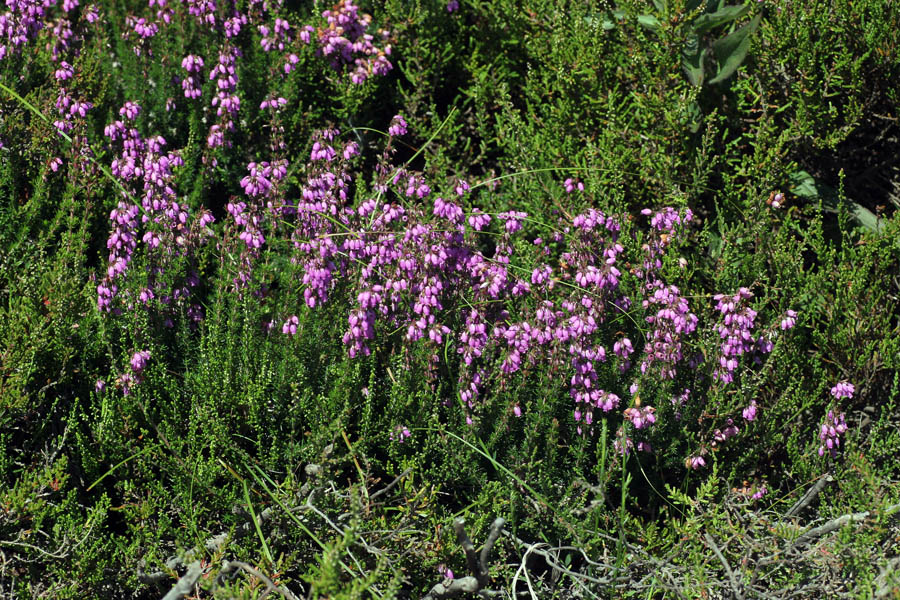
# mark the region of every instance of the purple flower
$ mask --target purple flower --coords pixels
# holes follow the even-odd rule
[[[72,67],[66,61],[62,61],[59,63],[59,67],[54,74],[55,78],[59,81],[65,81],[72,78],[74,74]]]
[[[755,492],[751,497],[754,500],[758,500],[767,494],[768,490],[765,484],[761,484]]]
[[[367,32],[371,22],[371,16],[359,13],[358,8],[351,0],[344,0],[335,5],[334,10],[326,10],[322,14],[328,25],[315,29],[308,25],[300,30],[300,39],[306,43],[311,43],[311,34],[316,32],[318,44],[317,55],[327,57],[335,70],[340,72],[350,67],[350,81],[355,84],[361,84],[371,75],[384,75],[394,67],[387,58],[391,53],[391,45],[386,43],[381,49],[376,44],[376,36]],[[378,31],[381,42],[386,42],[390,36],[389,31]],[[263,46],[278,42],[264,36]],[[268,28],[263,35],[268,36]]]
[[[458,0],[449,0],[446,7],[448,12],[450,13],[454,12],[459,9],[459,4]]]
[[[405,135],[407,132],[407,124],[404,118],[400,115],[395,115],[392,120],[388,129],[388,135],[395,137]]]
[[[755,351],[761,354],[769,354],[775,345],[763,336],[754,337],[752,333],[757,313],[747,305],[747,301],[754,296],[748,288],[740,288],[737,294],[733,295],[718,294],[713,297],[717,302],[716,307],[722,317],[722,321],[717,329],[721,342],[719,356],[717,360],[718,365],[713,375],[715,379],[728,383],[734,381],[734,374],[739,365],[739,358],[745,354]]]
[[[840,445],[840,437],[848,428],[845,421],[845,417],[843,413],[835,415],[833,411],[828,411],[825,422],[820,425],[819,437],[821,444],[818,449],[819,456],[823,456],[826,450],[830,453],[831,457],[835,458],[837,454],[837,449]]]
[[[648,406],[643,407],[632,407],[625,410],[624,413],[625,418],[631,421],[633,425],[636,429],[641,429],[650,425],[656,421],[655,412],[655,408]]]
[[[746,421],[751,422],[755,420],[757,416],[757,411],[758,411],[756,402],[753,400],[750,405],[743,409],[742,414],[743,417]]]
[[[634,351],[631,340],[627,337],[622,339],[615,342],[613,346],[614,353],[618,356],[623,359],[627,359]]]
[[[285,322],[282,328],[282,333],[288,335],[296,335],[299,322],[298,316],[293,315]]]
[[[510,211],[506,212],[500,213],[497,216],[498,219],[504,222],[504,228],[506,232],[511,234],[519,231],[522,227],[521,220],[527,218],[527,213],[519,211]]]
[[[119,109],[119,114],[130,120],[135,120],[141,111],[141,107],[137,104],[133,102],[127,101],[124,106]]]
[[[390,440],[395,441],[402,443],[411,436],[409,429],[403,425],[397,425],[394,429],[390,434]]]
[[[796,323],[796,319],[797,313],[792,310],[786,310],[785,316],[782,320],[779,327],[783,330],[787,330],[793,328]]]
[[[468,218],[468,223],[475,231],[480,231],[486,227],[490,223],[491,219],[490,215],[482,213],[476,208]]]
[[[685,466],[694,470],[698,470],[707,464],[701,455],[688,457],[685,461]]]
[[[729,418],[726,422],[726,426],[724,430],[716,429],[713,433],[714,440],[719,443],[723,443],[739,433],[739,429],[734,425],[733,420]]]
[[[202,57],[195,55],[186,55],[180,65],[189,73],[199,73],[204,65],[204,61]]]
[[[845,398],[852,398],[855,392],[854,384],[844,381],[838,383],[833,387],[831,388],[830,392],[833,397],[838,399]]]
[[[128,396],[131,392],[131,388],[136,382],[135,378],[129,373],[125,373],[120,375],[117,381],[117,385],[121,388],[123,395]]]
[[[96,392],[101,393],[105,390],[106,386],[106,382],[102,379],[98,379],[95,384],[95,388]]]
[[[268,109],[277,110],[283,107],[287,104],[287,100],[282,97],[278,97],[270,96],[260,104],[260,109]]]
[[[149,351],[143,350],[134,353],[130,362],[132,370],[135,374],[140,375],[144,370],[150,358],[150,354]]]
[[[582,192],[584,189],[584,184],[580,181],[570,178],[569,178],[564,181],[564,187],[566,192],[570,194],[577,190]]]

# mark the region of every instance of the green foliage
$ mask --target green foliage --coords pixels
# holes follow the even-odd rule
[[[101,21],[75,20],[77,94],[95,106],[67,141],[33,111],[55,120],[57,92],[49,31],[40,32],[31,55],[12,55],[0,62],[0,80],[35,109],[0,91],[0,595],[13,597],[160,597],[198,560],[206,574],[196,585],[201,597],[256,598],[274,584],[312,598],[420,597],[441,580],[439,565],[469,576],[463,549],[450,528],[454,517],[465,516],[472,540],[484,540],[496,516],[508,520],[491,565],[495,586],[525,592],[524,572],[543,598],[591,593],[612,597],[702,597],[705,590],[804,594],[807,585],[861,598],[896,589],[898,462],[900,451],[900,185],[896,165],[900,67],[896,5],[878,0],[776,3],[626,0],[600,9],[573,1],[465,1],[450,14],[444,2],[368,2],[375,23],[392,31],[392,73],[354,86],[305,45],[290,77],[282,77],[282,56],[260,48],[261,32],[247,27],[236,38],[241,118],[228,148],[207,148],[216,81],[202,81],[202,101],[182,96],[180,58],[194,52],[214,64],[219,49],[183,5],[138,56],[123,36],[124,19],[147,3],[101,2]],[[352,301],[348,286],[337,286],[328,305],[302,308],[301,268],[284,255],[262,259],[247,290],[235,295],[236,257],[225,243],[175,261],[161,277],[173,283],[195,269],[202,275],[200,324],[178,305],[166,319],[139,309],[119,315],[98,312],[95,287],[106,266],[110,214],[121,192],[101,169],[115,158],[102,133],[127,100],[140,100],[140,134],[164,136],[185,162],[176,172],[178,194],[193,211],[208,206],[221,222],[249,162],[273,159],[263,133],[283,128],[288,197],[299,196],[312,132],[332,123],[365,149],[353,202],[372,196],[373,155],[393,114],[404,114],[411,127],[398,152],[449,198],[459,178],[473,184],[466,208],[528,211],[518,267],[527,271],[544,259],[531,241],[589,206],[621,217],[628,267],[640,268],[643,207],[691,207],[700,221],[668,251],[661,271],[706,323],[717,321],[712,295],[750,288],[760,323],[777,323],[788,308],[799,312],[795,330],[778,336],[766,362],[746,367],[729,387],[712,380],[708,362],[672,381],[641,378],[641,399],[657,409],[658,421],[646,436],[655,452],[620,454],[611,416],[585,436],[575,431],[565,366],[526,370],[490,386],[469,415],[457,395],[459,364],[451,342],[437,353],[407,343],[388,325],[378,330],[371,357],[349,359],[341,340]],[[818,456],[818,429],[830,409],[846,413],[850,427],[836,458]],[[277,11],[292,24],[322,25],[326,3],[288,3]],[[636,305],[604,325],[637,339],[646,334],[645,309]],[[118,385],[137,349],[151,352],[142,383],[125,396]],[[810,543],[796,544],[815,524],[869,511]],[[137,298],[153,265],[139,250],[127,292]],[[691,343],[690,352],[712,360],[721,341],[714,334]],[[838,405],[828,390],[841,379],[856,384],[855,398]],[[257,108],[271,93],[287,100],[278,116]],[[740,433],[723,443],[713,437],[731,418]],[[298,315],[298,335],[281,334],[284,315]],[[670,402],[686,387],[695,399],[681,408]],[[707,469],[686,469],[685,458],[704,455]],[[628,389],[613,373],[600,382],[608,389]],[[585,191],[566,193],[562,180],[582,180]],[[744,422],[741,411],[755,402],[757,420]],[[827,481],[801,508],[805,492]]]

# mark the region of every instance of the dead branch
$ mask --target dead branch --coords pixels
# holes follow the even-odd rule
[[[454,520],[454,528],[457,538],[465,553],[468,568],[472,575],[458,579],[445,579],[443,582],[436,584],[421,600],[439,600],[447,598],[452,598],[464,593],[476,593],[483,598],[491,598],[498,596],[500,592],[486,589],[490,583],[490,579],[488,563],[492,549],[502,530],[505,520],[498,517],[491,525],[490,532],[480,555],[476,554],[475,548],[464,527],[464,521],[461,517]]]
[[[193,591],[194,587],[201,576],[203,571],[200,561],[195,561],[188,566],[187,571],[176,583],[168,593],[164,596],[162,600],[180,600]]]

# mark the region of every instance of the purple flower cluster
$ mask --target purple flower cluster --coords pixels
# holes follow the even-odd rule
[[[289,22],[280,18],[276,18],[274,22],[274,26],[270,28],[267,24],[262,24],[258,26],[259,33],[263,36],[260,42],[263,49],[267,52],[277,49],[279,51],[284,51],[287,38],[291,28]]]
[[[130,361],[132,370],[135,375],[141,375],[149,361],[150,357],[150,353],[146,350],[135,352]]]
[[[6,4],[9,10],[0,16],[0,61],[10,54],[19,52],[40,30],[44,28],[48,10],[55,4],[56,0],[7,0]]]
[[[137,245],[139,236],[153,258],[148,287],[139,294],[138,301],[144,306],[157,297],[164,306],[188,297],[190,289],[199,283],[198,276],[191,271],[174,289],[167,289],[160,278],[178,258],[191,256],[210,236],[209,225],[214,221],[210,212],[203,209],[193,219],[186,205],[179,202],[174,187],[174,170],[183,163],[179,152],[163,152],[167,141],[160,136],[144,139],[132,122],[140,115],[141,108],[136,102],[125,102],[119,113],[126,121],[116,120],[103,130],[107,138],[121,146],[121,153],[112,161],[111,173],[129,186],[134,196],[126,193],[124,198],[140,197],[139,203],[120,202],[110,215],[113,230],[107,242],[109,253],[107,272],[98,286],[98,307],[102,310],[119,312],[121,308],[114,308],[113,301],[118,292],[117,281],[125,275]],[[199,307],[193,306],[192,314],[199,316]],[[132,299],[127,306],[134,306]]]
[[[706,466],[706,462],[702,454],[689,456],[685,461],[686,468],[689,468],[694,470],[698,470],[705,466]]]
[[[400,333],[406,342],[419,342],[431,349],[434,363],[449,341],[459,358],[459,397],[470,412],[477,412],[479,396],[492,376],[503,382],[522,370],[542,368],[569,370],[568,383],[576,426],[590,431],[598,415],[619,409],[621,397],[600,383],[629,370],[636,348],[634,342],[608,325],[610,317],[630,308],[632,302],[618,289],[624,273],[617,267],[625,249],[618,239],[620,226],[616,219],[592,208],[559,225],[560,232],[553,235],[560,266],[546,262],[552,251],[539,237],[531,245],[540,261],[524,278],[517,273],[515,238],[525,235],[529,216],[520,210],[489,214],[473,209],[466,211],[458,200],[433,194],[423,174],[382,164],[375,195],[352,207],[347,193],[354,180],[348,169],[359,148],[353,141],[338,142],[340,133],[330,129],[315,134],[301,194],[294,202],[274,198],[275,164],[253,163],[241,184],[247,200],[229,203],[228,210],[240,231],[242,263],[247,273],[268,236],[287,236],[295,249],[291,261],[300,267],[304,303],[312,308],[327,302],[337,286],[345,283],[353,301],[343,338],[349,356],[369,355],[380,328]],[[645,375],[655,368],[664,379],[674,378],[678,365],[684,362],[684,345],[699,323],[677,287],[666,284],[658,274],[667,245],[691,219],[690,211],[646,211],[652,233],[644,249],[645,263],[638,276],[649,296],[640,305],[650,313],[640,372]],[[622,412],[636,430],[646,429],[657,420],[656,408],[637,405]],[[720,444],[739,432],[732,419],[711,434]],[[392,138],[406,133],[407,123],[398,114],[388,128]],[[298,318],[289,314],[282,323],[283,334],[296,335]],[[491,252],[481,249],[480,238],[494,227]],[[464,181],[454,184],[455,198],[465,198],[470,188]],[[518,416],[526,408],[516,403],[511,410]],[[636,442],[623,438],[621,445],[626,450]],[[702,455],[689,466],[699,469]],[[615,359],[608,362],[607,343]],[[641,441],[638,447],[649,451],[649,444]],[[686,391],[679,401],[682,406],[688,398]],[[396,200],[415,199],[412,204]]]
[[[845,417],[843,413],[835,415],[834,411],[830,410],[827,414],[825,422],[820,425],[819,438],[821,444],[818,449],[819,456],[824,456],[826,450],[830,453],[831,457],[835,458],[837,454],[837,449],[840,445],[840,437],[848,428],[845,421]]]
[[[60,87],[55,105],[61,117],[53,122],[54,127],[62,133],[69,133],[73,131],[77,122],[84,119],[93,107],[93,103],[80,99],[65,87]],[[71,79],[74,73],[71,67],[63,61],[55,73],[56,79],[61,82]]]
[[[757,313],[746,304],[754,295],[746,288],[740,288],[737,294],[731,296],[720,294],[713,297],[717,302],[716,308],[723,319],[717,328],[721,343],[714,378],[727,384],[732,382],[741,356],[754,352],[754,362],[761,363],[761,357],[773,351],[774,343],[765,335],[753,336]],[[782,331],[789,330],[795,325],[797,313],[789,309],[779,324]]]
[[[753,309],[746,305],[746,301],[752,298],[753,294],[746,288],[740,288],[737,294],[730,296],[718,294],[713,297],[717,302],[716,308],[722,317],[723,321],[717,328],[721,340],[720,351],[714,378],[730,384],[734,378],[734,373],[738,366],[738,359],[743,355],[752,351],[758,347],[762,350],[771,349],[771,343],[766,341],[762,338],[756,339],[752,334],[757,314]]]
[[[217,5],[215,0],[182,0],[188,5],[188,13],[196,18],[199,25],[207,27],[214,27],[217,23],[216,15]]]
[[[576,180],[572,178],[567,178],[564,182],[564,188],[566,192],[570,194],[576,191],[584,191],[584,186],[583,182]]]
[[[841,381],[831,388],[830,392],[833,397],[837,399],[848,398],[852,398],[855,392],[855,388],[853,384],[845,381]]]
[[[143,373],[149,362],[150,357],[150,353],[145,350],[134,352],[130,360],[131,372],[122,373],[117,380],[117,386],[122,392],[126,396],[130,394],[134,386],[138,385],[143,382]],[[102,392],[105,388],[105,382],[98,380],[95,386],[96,392]]]
[[[331,9],[323,12],[322,16],[326,21],[326,26],[315,28],[308,26],[304,27],[300,35],[301,39],[309,45],[315,33],[318,45],[317,54],[328,58],[333,68],[339,72],[350,67],[350,78],[353,83],[360,84],[367,80],[371,75],[384,75],[394,67],[387,58],[391,53],[391,46],[388,42],[381,48],[375,45],[376,37],[366,32],[371,24],[371,16],[367,14],[360,14],[357,6],[350,0],[342,0]],[[389,40],[390,32],[382,30],[379,34],[380,41],[385,42]]]
[[[750,405],[743,409],[742,414],[743,417],[746,421],[751,422],[755,420],[757,416],[758,411],[758,407],[755,400],[751,401]]]
[[[625,418],[631,422],[635,429],[641,429],[653,424],[656,420],[654,407],[646,406],[644,407],[632,407],[625,410],[624,413]]]
[[[160,27],[158,22],[144,17],[137,17],[132,15],[128,15],[125,20],[126,30],[122,35],[123,39],[132,41],[132,51],[137,56],[142,56],[153,57],[151,39],[155,37],[159,31]],[[160,12],[164,18],[169,16],[168,13]]]
[[[756,491],[752,494],[751,499],[758,500],[765,496],[769,492],[765,484],[763,484],[758,487]]]
[[[194,55],[187,55],[182,61],[181,65],[189,75],[181,81],[185,98],[197,99],[201,96],[200,81],[199,75],[204,66],[204,62],[202,57]]]
[[[698,329],[698,319],[679,289],[660,275],[667,248],[693,218],[689,210],[643,210],[650,229],[635,269],[630,269],[618,219],[592,208],[558,222],[546,239],[536,236],[529,214],[516,209],[491,214],[469,207],[470,185],[454,180],[444,194],[421,172],[391,164],[394,139],[408,132],[406,120],[397,114],[388,125],[389,140],[371,187],[351,172],[361,148],[332,129],[315,133],[297,195],[288,199],[283,188],[288,168],[282,145],[273,140],[269,159],[250,162],[240,184],[243,195],[229,199],[221,249],[236,258],[235,287],[251,290],[254,266],[273,240],[288,242],[306,306],[315,309],[338,292],[351,300],[342,340],[350,357],[371,354],[375,341],[391,331],[407,343],[419,342],[431,355],[431,366],[455,350],[459,394],[471,423],[477,418],[479,397],[493,380],[505,386],[519,373],[548,368],[563,381],[572,399],[575,427],[589,433],[599,418],[620,409],[625,374],[671,380],[685,360],[687,339]],[[177,199],[174,174],[183,161],[161,136],[142,137],[135,123],[142,113],[139,104],[127,101],[105,132],[116,153],[111,171],[130,191],[111,214],[108,269],[98,287],[98,306],[109,313],[137,306],[162,309],[187,298],[198,281],[191,259],[210,234],[211,214],[201,210],[195,215]],[[241,109],[235,64],[241,53],[226,42],[206,78],[217,88],[212,103],[219,119],[208,134],[210,148],[228,147],[223,135],[234,127]],[[368,20],[348,0],[325,14],[330,33],[318,42],[332,44],[322,55],[340,57],[339,66],[361,65],[359,55],[374,56],[366,49]],[[620,419],[629,423],[617,440],[621,452],[652,450],[648,442],[630,439],[625,433],[646,432],[662,415],[635,400],[634,406],[623,410]],[[744,339],[737,327],[752,328],[757,314],[743,307],[741,294],[726,311],[724,296],[717,297],[729,338]],[[205,60],[191,53],[180,62],[187,75],[180,83],[186,98],[200,98]],[[147,282],[139,291],[121,293],[122,283],[140,242],[146,246]],[[277,16],[273,29],[259,28],[266,51],[290,51],[291,26]],[[642,336],[619,331],[618,316],[643,309],[649,330]],[[300,322],[296,309],[268,322],[268,329],[297,336]],[[285,99],[270,93],[259,107],[272,117],[274,139]],[[137,381],[149,357],[134,355],[131,372],[119,378],[124,389]],[[629,276],[643,294],[632,303],[619,284]],[[712,437],[721,443],[738,432],[730,419]],[[70,65],[60,63],[57,78],[64,82],[72,77]],[[585,190],[582,183],[569,179],[562,186],[571,193]],[[410,434],[400,427],[391,435],[400,442]],[[509,410],[518,417],[529,407],[517,403]],[[703,466],[702,454],[692,458],[688,468]],[[197,18],[211,13],[197,1]],[[268,11],[251,2],[250,15]],[[362,201],[350,201],[354,189]],[[199,318],[198,306],[188,310]]]
[[[379,322],[404,334],[405,341],[422,341],[437,351],[450,337],[461,359],[459,393],[465,405],[474,410],[488,372],[485,368],[497,356],[500,376],[506,378],[525,368],[544,364],[571,365],[570,394],[575,403],[574,420],[590,428],[595,419],[594,411],[610,412],[622,403],[618,394],[601,388],[598,368],[608,359],[605,344],[607,312],[612,305],[621,309],[630,303],[617,292],[622,274],[616,265],[624,247],[618,242],[619,222],[593,209],[576,216],[569,227],[571,234],[557,270],[545,263],[534,269],[527,280],[512,271],[513,237],[521,234],[529,216],[521,210],[492,215],[473,210],[468,215],[457,202],[437,195],[431,202],[431,213],[374,197],[354,208],[347,207],[348,161],[358,150],[352,141],[336,147],[337,131],[324,131],[314,139],[307,181],[297,202],[258,206],[257,230],[278,215],[291,218],[295,264],[301,265],[304,302],[311,308],[327,301],[337,281],[355,280],[355,306],[349,314],[343,340],[350,356],[369,355]],[[696,329],[696,319],[676,290],[662,285],[653,301],[663,306],[648,320],[658,328],[651,341],[660,340],[645,362],[666,361],[668,374],[680,360],[680,337]],[[390,188],[397,197],[430,198],[431,190],[420,173],[385,168],[380,172],[393,174],[379,188],[384,195]],[[613,345],[618,369],[627,370],[635,348],[629,338],[619,338]],[[496,221],[500,230],[490,255],[478,249],[478,235]],[[241,182],[252,201],[269,187],[258,174]],[[638,429],[656,421],[653,407],[647,407],[627,416]],[[656,227],[672,229],[687,216],[670,211],[654,216]],[[508,308],[537,293],[545,298],[515,318]],[[235,223],[246,226],[246,203],[228,204]],[[455,332],[445,318],[463,305],[461,329]],[[404,134],[407,125],[400,115],[394,118],[388,132],[393,136]],[[460,198],[468,192],[468,185],[460,181],[454,189]],[[281,328],[286,334],[296,331],[290,317]],[[544,257],[550,250],[538,239],[534,245]],[[250,236],[254,246],[263,239]]]
[[[796,322],[797,313],[792,310],[787,310],[785,315],[780,324],[780,328],[784,331],[791,329],[795,326]]]
[[[216,93],[211,102],[212,106],[216,107],[217,123],[211,126],[207,140],[208,148],[231,147],[231,142],[225,138],[225,132],[230,132],[235,130],[234,120],[237,118],[241,105],[240,99],[236,92],[238,80],[236,70],[236,61],[241,55],[240,49],[232,46],[227,46],[219,53],[218,62],[210,71],[208,80],[216,82]]]
[[[840,436],[847,431],[848,427],[843,413],[836,414],[833,410],[829,410],[826,416],[825,422],[820,425],[819,432],[820,445],[818,449],[819,456],[823,456],[826,450],[830,453],[831,457],[835,458],[837,454],[837,449],[840,445]],[[841,381],[836,384],[830,390],[830,394],[837,400],[852,398],[855,392],[855,386],[847,381]]]
[[[684,338],[696,330],[698,323],[698,317],[691,312],[688,300],[681,295],[679,289],[673,285],[656,288],[653,294],[641,302],[644,308],[658,307],[655,314],[647,316],[645,321],[654,327],[647,335],[644,356],[640,368],[642,373],[646,373],[652,368],[657,368],[662,379],[675,379],[676,367],[683,359],[683,348]]]
[[[716,429],[713,434],[714,443],[719,444],[726,442],[730,438],[736,436],[739,432],[739,428],[734,423],[733,419],[729,418],[726,421],[726,427],[723,429]]]

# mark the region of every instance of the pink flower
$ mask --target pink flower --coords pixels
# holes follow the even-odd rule
[[[744,408],[742,412],[743,418],[749,422],[755,421],[757,414],[757,406],[755,401],[752,401],[748,407]]]
[[[656,419],[655,414],[654,416],[655,410],[652,406],[638,407],[627,408],[624,412],[624,416],[631,421],[636,429],[641,429],[654,423]]]
[[[390,439],[399,443],[403,443],[405,440],[411,436],[409,429],[403,425],[397,425],[394,429],[390,434]]]
[[[843,381],[836,384],[830,391],[833,397],[840,399],[841,398],[852,398],[855,392],[855,388],[853,384]]]
[[[288,335],[296,335],[297,331],[297,327],[299,323],[299,318],[295,315],[293,315],[284,323],[282,329],[282,333]]]
[[[131,367],[135,374],[140,374],[145,369],[150,358],[150,354],[149,351],[144,350],[135,352],[130,361]]]
[[[694,456],[688,457],[685,461],[685,466],[694,470],[697,470],[707,465],[706,464],[702,456]]]
[[[797,313],[792,310],[787,310],[785,316],[782,320],[779,327],[783,330],[787,330],[793,328],[796,323],[796,319]]]

